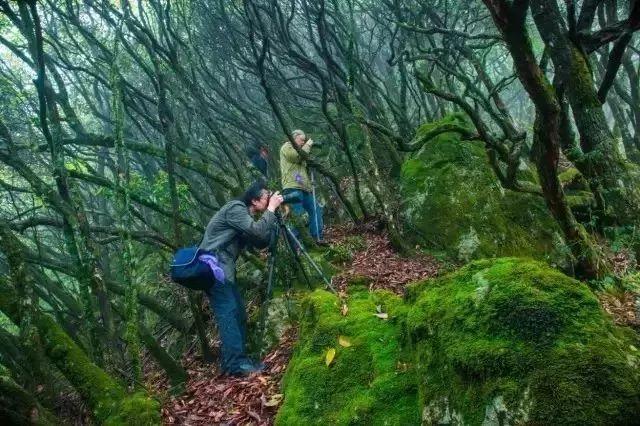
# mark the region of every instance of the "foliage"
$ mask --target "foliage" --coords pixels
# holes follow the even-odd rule
[[[334,220],[380,219],[397,249],[418,242],[430,251],[447,251],[456,260],[523,254],[561,265],[570,256],[592,266],[604,262],[586,255],[591,240],[574,219],[599,238],[604,233],[602,257],[640,259],[635,227],[639,214],[638,169],[617,153],[620,140],[629,159],[637,162],[640,125],[637,58],[638,40],[618,22],[627,22],[630,2],[599,2],[605,13],[588,13],[583,2],[539,12],[540,2],[525,2],[519,14],[512,13],[513,2],[471,2],[460,8],[450,1],[326,2],[160,0],[132,2],[110,1],[0,1],[0,10],[0,220],[21,243],[32,285],[12,277],[7,287],[28,295],[34,314],[45,314],[78,345],[70,358],[86,357],[88,362],[76,367],[99,366],[107,381],[98,383],[73,368],[66,372],[75,379],[46,378],[68,392],[78,391],[98,422],[126,423],[139,407],[141,418],[158,407],[155,402],[90,385],[119,384],[138,354],[136,333],[143,333],[146,348],[167,373],[183,369],[175,360],[198,339],[203,357],[210,356],[200,305],[168,282],[166,272],[170,251],[198,238],[212,214],[256,177],[248,168],[247,146],[259,141],[271,147],[268,181],[278,182],[277,151],[286,134],[299,126],[325,145],[310,152],[321,195],[329,195]],[[301,275],[291,269],[292,257],[281,256],[275,318],[290,308],[285,289],[305,286]],[[5,362],[0,367],[20,389],[40,380],[38,371],[69,367],[52,353],[43,366],[29,365],[29,374]],[[311,253],[326,272],[351,259],[362,243],[355,237],[323,254]],[[546,191],[540,199],[511,189],[537,191],[547,182],[555,186],[558,162],[565,171],[559,175],[563,191]],[[407,153],[445,124],[465,135],[441,134],[417,152]],[[580,16],[578,36],[568,41],[562,29],[570,15]],[[5,248],[0,255],[0,279],[24,266],[8,263]],[[329,368],[336,371],[354,346],[338,348]],[[250,299],[260,298],[259,273],[246,282]],[[0,315],[0,328],[14,334],[24,325]],[[597,282],[611,288],[633,266]],[[567,89],[557,92],[546,77],[551,69]],[[588,46],[602,32],[616,46]],[[109,410],[99,408],[100,394],[111,395]],[[568,203],[572,210],[555,208],[552,221],[542,200],[553,208]],[[370,391],[361,406],[381,400]],[[525,164],[535,162],[541,179]],[[8,349],[0,347],[0,360],[7,359]],[[398,222],[400,215],[405,219],[405,233]],[[454,109],[465,115],[446,115]],[[528,17],[518,24],[512,17]]]
[[[333,244],[328,250],[326,255],[329,261],[339,264],[342,264],[350,261],[355,253],[365,248],[366,246],[365,242],[362,236],[356,235],[345,237],[344,240],[337,244]]]

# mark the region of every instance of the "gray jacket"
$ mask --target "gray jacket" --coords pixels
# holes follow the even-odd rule
[[[268,247],[271,232],[275,223],[275,213],[266,210],[258,221],[249,214],[249,209],[242,201],[234,200],[227,203],[215,214],[207,225],[203,239],[199,247],[205,250],[216,253],[223,266],[226,279],[235,281],[235,264],[241,250],[248,245],[260,248]]]

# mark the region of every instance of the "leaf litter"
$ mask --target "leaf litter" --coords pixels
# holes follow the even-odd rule
[[[376,231],[376,223],[356,227],[352,226],[335,227],[327,231],[327,240],[332,243],[338,243],[347,236],[360,235],[365,239],[365,249],[355,252],[350,264],[346,266],[342,273],[334,277],[333,281],[340,290],[345,290],[349,282],[355,278],[366,279],[369,283],[369,290],[382,289],[389,290],[397,294],[403,294],[406,284],[437,276],[442,266],[434,257],[427,255],[421,255],[409,258],[400,256],[393,248],[387,234],[383,232]]]
[[[188,374],[185,393],[179,396],[167,398],[162,409],[163,424],[192,426],[217,424],[226,425],[272,425],[278,408],[284,397],[281,392],[280,382],[288,363],[297,337],[293,328],[286,332],[280,342],[263,360],[267,368],[263,373],[239,378],[220,375],[214,364],[205,364],[191,356],[186,357],[185,362]],[[365,248],[356,252],[341,274],[335,276],[332,280],[338,288],[341,301],[340,311],[343,316],[348,315],[347,297],[347,287],[350,280],[364,277],[369,283],[369,290],[386,289],[401,295],[406,284],[436,276],[441,268],[439,262],[431,256],[408,258],[400,257],[393,249],[387,235],[378,231],[375,222],[358,227],[343,226],[327,229],[327,241],[332,244],[340,243],[343,239],[351,235],[362,235],[365,240]],[[155,380],[147,381],[160,393],[164,393],[168,387],[166,377],[159,379],[157,374]],[[330,366],[336,354],[335,348],[330,348],[325,355],[325,364]],[[338,344],[343,347],[351,347],[351,342],[344,336],[338,336]],[[373,314],[382,319],[388,318],[388,314],[379,309]]]
[[[280,380],[288,363],[296,336],[294,328],[288,330],[275,348],[262,360],[266,366],[264,373],[241,377],[232,377],[218,374],[216,364],[205,364],[192,360],[187,370],[189,375],[185,394],[167,399],[162,410],[163,423],[181,425],[209,425],[213,424],[236,425],[272,425],[274,416],[283,398],[280,389]]]

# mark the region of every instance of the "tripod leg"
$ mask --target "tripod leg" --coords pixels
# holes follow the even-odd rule
[[[316,196],[315,178],[314,175],[313,170],[310,170],[312,190],[313,204],[314,215],[316,235],[316,240],[319,241],[321,240],[320,230],[318,216],[317,205],[318,207]]]
[[[326,277],[322,271],[319,267],[304,248],[300,242],[295,236],[291,230],[285,225],[284,226],[287,234],[286,235],[290,237],[296,244],[309,262],[314,268],[319,276],[325,284],[332,292],[337,293],[335,289],[331,283]]]
[[[267,287],[265,291],[265,298],[262,303],[261,307],[259,329],[259,335],[258,350],[260,354],[262,354],[264,342],[264,338],[266,333],[266,319],[268,312],[268,307],[272,292],[275,273],[276,258],[277,250],[277,243],[278,235],[272,235],[268,268],[268,276]],[[273,230],[274,234],[277,234],[277,230]]]
[[[305,269],[301,259],[298,252],[297,252],[296,248],[293,244],[293,240],[291,240],[288,236],[286,227],[283,223],[283,232],[285,232],[285,237],[288,246],[299,268],[302,273],[307,284],[310,290],[312,289],[311,281]]]

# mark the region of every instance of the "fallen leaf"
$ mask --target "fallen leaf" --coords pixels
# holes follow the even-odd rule
[[[374,315],[379,318],[384,320],[388,319],[388,314],[386,313],[375,313]]]
[[[346,347],[350,347],[351,345],[350,341],[345,337],[340,335],[338,341],[341,346]]]
[[[325,358],[325,363],[328,367],[331,364],[335,356],[336,352],[335,348],[330,348],[327,352]]]
[[[282,400],[283,395],[281,394],[275,394],[271,396],[271,398],[267,401],[262,404],[267,407],[273,407],[279,405]]]
[[[346,316],[348,312],[348,307],[346,303],[344,303],[343,305],[342,303],[341,312],[342,316]]]

